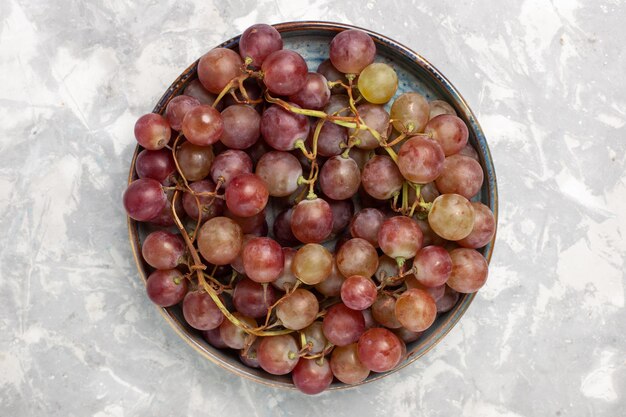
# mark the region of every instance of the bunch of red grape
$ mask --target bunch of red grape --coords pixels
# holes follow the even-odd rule
[[[395,97],[399,78],[389,64],[375,62],[376,45],[364,31],[346,30],[336,35],[330,44],[330,57],[311,73],[302,55],[284,48],[280,34],[271,26],[257,23],[242,34],[238,51],[216,47],[199,59],[196,79],[168,103],[164,114],[145,114],[135,123],[135,137],[143,149],[136,158],[137,179],[130,184],[123,197],[126,212],[134,220],[151,224],[152,230],[142,242],[142,257],[153,269],[147,280],[147,296],[162,308],[182,304],[183,318],[216,348],[237,350],[243,363],[275,375],[291,374],[295,387],[308,394],[322,392],[335,379],[347,384],[359,384],[372,372],[390,371],[405,359],[407,343],[417,340],[434,322],[438,314],[452,309],[462,293],[476,292],[487,280],[487,262],[478,250],[492,240],[496,226],[491,210],[475,198],[483,184],[483,172],[476,152],[468,143],[468,128],[448,103],[438,100],[429,103],[419,92],[401,93],[387,108],[383,105]]]

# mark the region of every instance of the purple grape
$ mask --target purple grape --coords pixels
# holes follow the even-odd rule
[[[123,199],[124,206],[129,217],[138,221],[148,221],[158,216],[167,204],[167,197],[160,183],[153,179],[147,178],[143,178],[134,181],[129,185],[124,194]]]
[[[135,165],[136,170],[139,178],[151,178],[157,180],[163,185],[170,185],[175,183],[176,168],[172,154],[169,149],[161,149],[155,151],[147,150],[143,150],[138,154]]]
[[[303,87],[294,94],[289,96],[289,101],[290,101],[304,108],[318,110],[324,108],[327,104],[330,98],[330,91],[325,77],[319,73],[309,72],[306,77],[306,81]]]
[[[246,29],[241,36],[239,43],[239,54],[244,60],[250,58],[252,67],[259,68],[270,54],[283,48],[283,41],[279,32],[272,26],[265,24],[255,24]]]
[[[277,105],[272,105],[264,111],[261,118],[260,129],[262,135],[268,145],[277,150],[284,151],[289,151],[295,149],[295,144],[298,140],[305,141],[308,136],[310,128],[310,124],[306,116],[292,113]]]
[[[305,60],[296,52],[289,50],[278,50],[270,54],[264,61],[261,67],[263,74],[263,81],[270,92],[280,96],[288,96],[296,93],[303,88],[306,82],[308,70]]]
[[[373,62],[376,54],[376,47],[374,42],[368,34],[360,30],[350,29],[339,33],[333,39],[330,44],[330,60],[335,68],[343,73],[350,74],[358,74],[367,66]]]

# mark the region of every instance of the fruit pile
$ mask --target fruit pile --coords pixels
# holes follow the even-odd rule
[[[199,59],[196,78],[167,104],[164,115],[151,113],[138,118],[134,132],[141,149],[136,159],[137,178],[128,187],[123,198],[128,217],[150,225],[141,249],[144,261],[153,268],[147,280],[147,295],[157,306],[168,307],[181,303],[185,321],[216,348],[237,350],[243,363],[276,375],[291,374],[295,387],[308,394],[322,392],[335,379],[350,385],[364,381],[371,372],[386,372],[398,366],[406,356],[406,343],[414,341],[435,322],[437,314],[453,309],[461,293],[475,293],[487,280],[487,262],[478,250],[493,239],[496,224],[491,210],[475,198],[483,184],[483,172],[476,152],[468,142],[468,129],[450,104],[439,100],[429,101],[416,91],[395,96],[399,80],[392,66],[374,61],[377,47],[366,32],[348,29],[337,34],[330,44],[330,57],[311,73],[302,55],[284,48],[280,34],[271,26],[260,24],[248,28],[241,37],[238,50],[214,48]]]

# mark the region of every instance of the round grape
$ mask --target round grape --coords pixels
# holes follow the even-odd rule
[[[320,198],[306,199],[297,204],[294,209],[291,221],[291,225],[292,231],[297,239],[304,243],[317,243],[322,241],[328,237],[331,233],[333,224],[332,211],[328,203]]]
[[[134,181],[130,184],[124,193],[123,198],[123,203],[129,217],[138,221],[148,221],[159,215],[166,206],[168,202],[166,195],[160,183],[154,179],[146,178],[142,178]]]
[[[422,247],[423,241],[423,236],[421,230],[415,221],[409,217],[401,216],[395,216],[386,220],[382,225],[378,234],[378,240],[381,250],[387,255],[392,258],[401,258],[408,259],[414,257],[418,250]]]
[[[405,328],[411,331],[418,332],[424,331],[430,327],[434,322],[436,317],[437,311],[436,305],[434,299],[425,291],[418,289],[408,289],[397,299],[395,307],[395,313],[398,320]]]
[[[441,194],[433,203],[428,215],[428,222],[433,231],[445,239],[455,241],[460,240],[466,237],[471,233],[474,223],[474,209],[470,202],[464,197],[456,194]]]
[[[297,364],[299,359],[299,350],[295,340],[292,336],[286,335],[271,336],[262,338],[257,350],[257,358],[260,366],[267,372],[274,375],[284,375],[292,371]]]
[[[177,149],[176,156],[182,173],[188,181],[195,181],[204,179],[208,175],[214,159],[214,155],[211,146],[199,146],[186,141]]]
[[[461,195],[469,199],[477,194],[482,186],[484,175],[481,167],[479,163],[470,157],[461,155],[453,155],[445,158],[442,172],[435,182],[438,189],[441,193],[448,194],[452,193]]]
[[[369,102],[375,104],[383,104],[389,101],[394,95],[398,87],[398,78],[394,69],[386,63],[372,63],[363,69],[360,74],[358,80],[358,88],[364,98]]]
[[[141,249],[144,260],[151,266],[156,269],[172,269],[182,263],[186,247],[184,242],[180,236],[166,231],[157,230],[149,234],[144,241]]]
[[[350,29],[339,33],[333,39],[330,44],[329,54],[332,65],[338,70],[346,74],[358,74],[367,66],[373,62],[376,54],[376,47],[374,42],[368,34],[360,30]]]
[[[365,330],[365,323],[363,315],[360,311],[353,310],[341,303],[332,306],[328,309],[323,321],[323,331],[325,336],[329,342],[337,346],[344,346],[356,342]]]
[[[189,111],[200,105],[200,101],[193,97],[185,95],[180,95],[171,99],[166,106],[165,116],[171,128],[177,131],[181,130],[184,118]]]
[[[361,178],[361,182],[366,192],[373,197],[380,200],[386,200],[392,197],[394,193],[399,192],[404,182],[404,179],[398,167],[389,156],[381,155],[375,155],[364,166]]]
[[[188,281],[183,276],[181,272],[175,269],[169,269],[167,270],[157,270],[150,274],[146,282],[146,288],[147,294],[152,302],[161,307],[169,307],[177,304],[182,301],[186,294],[188,289]]]
[[[454,115],[442,114],[430,120],[426,126],[425,130],[433,139],[439,143],[446,156],[452,155],[461,151],[466,145],[468,141],[469,133],[468,129],[462,119]]]
[[[442,172],[445,158],[443,151],[437,142],[423,137],[414,137],[409,139],[402,145],[398,154],[397,166],[405,179],[418,184],[425,184],[431,182],[437,178]]]
[[[259,283],[267,283],[276,280],[281,274],[284,264],[284,255],[281,246],[271,238],[263,237],[256,237],[249,240],[243,248],[243,265],[247,275],[252,280]]]
[[[223,180],[223,187],[228,187],[232,179],[240,174],[247,173],[252,173],[253,165],[252,161],[246,153],[240,150],[234,150],[230,149],[217,155],[212,164],[210,171],[210,175],[213,181],[217,183],[221,177]]]
[[[203,86],[211,93],[218,94],[223,90],[232,79],[242,74],[243,61],[239,55],[231,49],[223,48],[214,48],[201,57],[198,63],[197,69],[198,77]]]
[[[322,167],[319,176],[320,186],[324,194],[334,200],[343,200],[352,197],[358,190],[361,180],[361,175],[357,164],[351,157],[335,156],[328,159]]]
[[[283,41],[279,32],[272,26],[265,24],[255,24],[246,29],[241,36],[239,43],[239,50],[240,56],[244,59],[251,59],[250,65],[254,67],[259,68],[270,54],[283,48]]]
[[[307,139],[310,128],[310,123],[306,116],[292,113],[277,105],[272,105],[263,112],[260,123],[260,130],[263,137],[269,146],[277,150],[284,151],[289,151],[295,149],[296,143],[299,140],[303,142]]]
[[[295,386],[304,394],[313,395],[320,393],[330,386],[333,379],[333,374],[331,370],[329,362],[326,360],[301,358],[292,373],[292,380]]]
[[[344,276],[349,277],[355,275],[361,275],[367,277],[373,276],[378,267],[378,255],[375,248],[366,240],[359,238],[354,238],[347,241],[337,252],[337,265],[340,271]]]
[[[402,346],[403,342],[392,332],[384,328],[373,328],[366,331],[358,340],[358,356],[365,367],[374,372],[385,372],[394,368],[400,361],[402,357]]]
[[[477,251],[473,249],[463,248],[459,248],[451,251],[450,256],[452,260],[452,271],[446,285],[460,293],[473,293],[479,290],[485,284],[488,274],[488,265],[486,259]]]
[[[272,151],[263,155],[259,160],[256,167],[256,174],[265,181],[270,196],[277,197],[285,197],[295,192],[298,187],[298,179],[302,174],[302,167],[297,158],[288,152],[276,151]]]
[[[188,324],[192,327],[199,330],[209,330],[214,329],[221,325],[225,317],[208,293],[199,291],[191,291],[186,294],[183,301],[183,315]]]
[[[313,72],[309,72],[306,77],[306,80],[304,86],[294,94],[289,96],[289,101],[290,101],[304,108],[318,110],[324,108],[327,104],[330,98],[330,90],[328,86],[326,78],[321,74]]]
[[[427,101],[421,94],[414,92],[408,92],[399,96],[394,102],[391,107],[390,116],[394,120],[393,125],[396,130],[403,133],[410,133],[423,132],[425,127],[428,122],[430,109]]]
[[[331,274],[333,260],[332,255],[328,250],[321,245],[316,243],[309,243],[298,249],[292,261],[292,272],[302,282],[309,285],[315,285],[325,280]]]
[[[334,376],[340,381],[347,384],[357,384],[364,381],[368,376],[370,372],[368,368],[361,362],[358,356],[358,346],[356,342],[345,346],[334,347],[330,361],[330,366]]]
[[[172,154],[168,148],[154,151],[148,150],[143,150],[138,154],[135,165],[136,170],[139,178],[151,178],[157,180],[163,185],[169,185],[175,183],[176,168]]]
[[[134,128],[134,132],[137,142],[143,147],[149,150],[158,150],[164,148],[169,142],[171,134],[171,130],[170,126],[165,118],[159,114],[149,113],[140,117],[137,121]]]
[[[237,149],[241,150],[250,148],[256,143],[260,136],[260,131],[261,117],[255,109],[247,105],[241,104],[236,104],[229,106],[223,110],[221,114],[224,128],[220,140],[223,144],[232,149]]]
[[[488,244],[495,234],[496,228],[496,223],[495,218],[489,207],[479,202],[471,202],[472,206],[474,209],[474,224],[472,230],[469,235],[456,242],[461,246],[474,249],[480,248]]]
[[[269,194],[266,184],[259,176],[249,173],[243,173],[234,177],[226,190],[225,197],[227,206],[230,211],[237,216],[244,217],[251,217],[261,212],[267,205]]]
[[[226,265],[231,263],[238,255],[241,250],[243,243],[243,233],[241,227],[234,221],[226,217],[214,217],[203,224],[199,230],[197,235],[198,249],[201,255],[209,262],[216,265]]]
[[[368,308],[375,302],[377,295],[377,290],[376,286],[371,279],[358,275],[354,275],[347,278],[343,283],[341,289],[341,298],[344,304],[349,308],[355,310],[363,310]]]
[[[313,323],[319,311],[319,304],[314,294],[307,290],[299,288],[284,296],[276,308],[276,315],[286,329],[301,330]]]
[[[289,96],[296,93],[306,85],[308,70],[305,60],[296,52],[289,50],[278,50],[270,54],[264,61],[261,67],[263,74],[263,81],[270,92],[280,96]]]

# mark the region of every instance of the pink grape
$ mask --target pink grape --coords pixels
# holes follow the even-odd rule
[[[190,193],[185,193],[182,198],[183,207],[186,214],[193,219],[197,220],[199,215],[201,223],[206,221],[213,217],[222,216],[224,209],[224,200],[209,196],[197,196],[198,200]],[[189,184],[190,189],[197,193],[203,193],[214,192],[217,185],[210,180],[201,180]],[[199,200],[200,206],[197,205]]]
[[[175,269],[168,269],[166,270],[157,270],[150,274],[146,282],[146,288],[147,294],[152,302],[161,307],[167,307],[175,305],[182,301],[186,294],[188,289],[188,281],[183,276],[181,272]]]
[[[455,109],[448,103],[442,100],[434,100],[429,103],[430,111],[429,119],[431,120],[436,117],[442,114],[447,114],[457,116]]]
[[[229,347],[233,349],[243,349],[251,336],[240,327],[229,320],[224,320],[219,327],[220,331],[220,335],[224,343]],[[245,316],[239,312],[234,312],[233,316],[246,325],[251,328],[257,327],[257,322],[252,318]]]
[[[181,130],[184,118],[189,111],[200,105],[200,101],[193,97],[185,95],[180,95],[171,99],[166,106],[165,116],[171,128],[177,131]]]
[[[183,93],[184,95],[196,98],[201,104],[206,105],[213,105],[217,95],[211,93],[204,88],[198,79],[194,79],[186,86]],[[221,111],[223,107],[223,102],[221,102],[215,107],[217,111]]]
[[[148,221],[159,215],[166,206],[168,202],[166,195],[160,183],[154,179],[146,178],[142,178],[134,181],[130,184],[124,193],[123,198],[123,203],[129,217],[138,221]]]
[[[332,233],[339,233],[345,229],[348,225],[352,217],[354,210],[354,205],[352,200],[333,200],[329,199],[328,202],[332,212],[333,222]]]
[[[408,92],[399,96],[392,104],[390,112],[390,117],[394,120],[393,125],[396,130],[400,132],[408,132],[410,133],[423,132],[426,125],[428,123],[430,110],[428,103],[424,97],[420,94],[415,92]]]
[[[214,48],[201,57],[198,63],[197,69],[198,77],[203,86],[211,93],[218,94],[223,90],[232,79],[242,74],[243,61],[239,55],[231,49],[223,48]]]
[[[266,217],[264,209],[257,214],[249,217],[242,217],[234,215],[231,211],[226,208],[223,215],[235,221],[241,228],[244,234],[252,234],[262,228]]]
[[[317,67],[317,72],[324,76],[329,82],[333,82],[340,81],[347,85],[348,81],[344,74],[342,73],[333,66],[330,59],[326,59]],[[345,90],[342,86],[336,85],[330,90],[333,95],[338,94],[344,94]]]
[[[396,317],[403,327],[411,331],[418,332],[424,331],[430,327],[434,322],[437,314],[437,308],[434,299],[426,291],[418,289],[408,289],[398,297],[395,307]]]
[[[460,155],[464,155],[470,157],[478,162],[480,162],[480,160],[478,154],[476,150],[472,145],[468,143],[464,148],[460,150],[458,154]]]
[[[357,384],[364,381],[368,376],[370,372],[368,368],[361,362],[358,356],[358,346],[356,342],[345,346],[338,346],[334,348],[330,361],[330,366],[334,376],[340,381],[347,384]]]
[[[220,331],[219,327],[215,328],[216,329],[206,330],[201,332],[204,339],[212,346],[219,349],[223,349],[228,347],[221,338]]]
[[[456,291],[446,285],[444,295],[439,299],[441,300],[436,301],[437,309],[437,313],[444,313],[450,311],[456,304],[460,298],[460,294]]]
[[[294,94],[304,87],[306,83],[308,70],[306,63],[302,57],[296,52],[289,50],[279,50],[271,53],[264,61],[261,67],[263,74],[263,81],[270,92],[277,95],[284,96],[288,96]]]
[[[458,194],[470,199],[479,192],[483,182],[484,176],[482,169],[479,163],[470,157],[461,155],[452,155],[445,159],[442,172],[436,180],[437,187],[440,192],[446,194]]]
[[[442,114],[431,119],[426,126],[424,132],[430,135],[433,139],[439,143],[446,156],[455,154],[462,150],[467,144],[469,136],[469,131],[462,119],[454,115],[446,114]]]
[[[496,228],[495,218],[489,207],[479,202],[471,202],[472,206],[474,209],[474,224],[472,230],[469,235],[456,242],[461,246],[474,249],[480,248],[488,244],[495,234]]]
[[[367,104],[362,104],[357,107],[357,110],[365,125],[376,131],[381,137],[386,137],[389,126],[390,117],[386,110],[381,105]],[[371,150],[380,146],[379,142],[373,134],[368,130],[359,130],[355,128],[350,129],[350,134],[360,141],[355,146],[361,149]]]
[[[197,235],[198,249],[203,258],[209,262],[216,265],[226,265],[231,263],[238,255],[241,250],[243,242],[243,233],[240,226],[232,220],[226,217],[215,217],[204,223],[199,230]]]
[[[409,217],[401,216],[395,216],[386,220],[382,225],[378,234],[378,240],[381,250],[387,255],[392,258],[401,258],[408,259],[414,257],[418,250],[422,247],[423,241],[423,236],[421,230],[415,221]]]
[[[319,310],[319,304],[315,296],[311,291],[299,288],[283,297],[281,303],[276,306],[276,315],[286,329],[301,330],[313,323]]]
[[[319,133],[318,142],[318,155],[329,157],[341,154],[344,149],[341,146],[341,144],[346,144],[348,137],[348,131],[346,128],[330,122],[325,122]]]
[[[335,68],[344,73],[349,74],[358,74],[367,66],[373,62],[376,54],[376,47],[371,37],[361,30],[351,29],[339,33],[333,39],[330,44],[330,60]]]
[[[342,275],[349,277],[353,275],[361,275],[367,277],[371,277],[376,271],[378,267],[378,255],[375,248],[371,244],[365,240],[360,238],[354,238],[347,241],[337,252],[337,265]]]
[[[477,251],[473,249],[463,248],[459,248],[451,251],[450,256],[452,260],[452,271],[448,280],[447,285],[451,288],[460,293],[473,293],[479,290],[486,282],[488,273],[488,265],[486,259]]]
[[[250,279],[244,278],[236,284],[233,294],[233,304],[237,311],[246,316],[254,318],[265,318],[269,307],[275,303],[278,298],[276,292],[272,286],[265,286]]]
[[[204,179],[208,175],[214,159],[214,155],[211,146],[201,146],[195,145],[189,142],[184,142],[178,149],[176,153],[176,157],[182,172],[188,181],[195,181]]]
[[[296,249],[285,247],[282,249],[284,258],[283,269],[281,273],[276,280],[275,280],[270,283],[279,290],[284,291],[294,287],[297,281],[297,278],[294,274],[292,270],[292,262],[294,257],[296,253]]]
[[[432,287],[426,286],[420,283],[415,277],[416,276],[412,274],[405,276],[405,282],[407,289],[415,288],[418,289],[423,290],[429,293],[436,303],[444,296],[445,292],[446,284],[442,284],[438,286]]]
[[[394,334],[400,338],[405,344],[414,342],[415,341],[419,339],[423,333],[424,332],[415,332],[402,327],[393,330]]]
[[[292,261],[292,272],[302,282],[309,285],[315,285],[325,280],[331,274],[333,260],[332,255],[326,248],[319,244],[315,243],[309,243],[299,248]]]
[[[356,342],[365,330],[365,323],[363,315],[360,311],[353,310],[341,303],[332,306],[328,309],[323,321],[323,332],[329,342],[337,346],[344,346]]]
[[[297,239],[294,235],[291,228],[291,220],[293,212],[292,207],[279,213],[276,217],[274,221],[273,228],[274,237],[281,245],[286,246],[290,246],[298,243]]]
[[[221,325],[224,320],[224,316],[208,293],[197,291],[191,291],[186,294],[183,301],[183,314],[185,319],[190,326],[199,330],[210,330],[216,328]]]
[[[409,139],[402,145],[398,154],[397,166],[405,179],[418,184],[425,184],[431,182],[437,178],[442,172],[445,158],[444,153],[441,147],[437,142],[423,137],[414,137]]]
[[[134,128],[134,132],[137,142],[143,147],[149,150],[158,150],[164,148],[169,142],[171,134],[171,128],[167,121],[161,114],[149,113],[140,117],[137,121]]]
[[[237,216],[244,217],[250,217],[259,213],[264,209],[268,202],[269,194],[266,184],[259,176],[249,173],[241,173],[233,178],[226,190],[225,197],[227,206],[230,211]]]
[[[200,105],[187,112],[183,120],[182,127],[182,131],[188,141],[200,146],[207,146],[216,143],[220,138],[224,129],[223,121],[220,113],[215,109],[208,105]]]
[[[277,279],[281,273],[284,265],[284,256],[281,246],[271,238],[263,237],[256,237],[249,240],[243,249],[243,265],[247,275],[252,280],[259,283],[268,283]]]
[[[350,231],[352,236],[356,238],[362,238],[366,240],[375,247],[378,247],[378,233],[385,219],[384,214],[379,210],[375,208],[365,208],[355,214],[350,224]]]
[[[470,202],[464,197],[456,194],[443,194],[438,197],[434,201],[428,215],[428,222],[433,231],[445,239],[454,241],[463,239],[471,233],[474,223],[474,209]]]
[[[241,36],[239,43],[239,50],[240,56],[244,59],[250,58],[252,66],[257,68],[261,66],[266,58],[273,52],[283,49],[283,41],[279,32],[272,26],[265,24],[255,24],[246,29]]]

